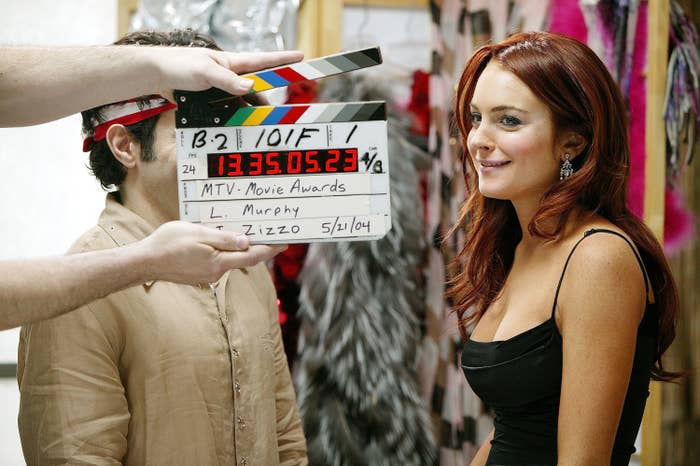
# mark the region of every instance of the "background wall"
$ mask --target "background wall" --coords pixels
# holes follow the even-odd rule
[[[396,8],[361,6],[345,6],[342,13],[342,50],[352,50],[377,45],[381,47],[383,65],[367,70],[369,72],[381,73],[383,77],[395,80],[395,98],[402,99],[410,97],[410,76],[417,68],[429,72],[431,55],[430,38],[430,16],[427,8]]]
[[[0,260],[62,254],[80,234],[95,223],[104,203],[104,197],[97,183],[86,168],[86,156],[81,152],[82,144],[79,114],[50,123],[27,128],[0,129],[0,159],[2,163],[2,181],[0,185],[0,217],[3,221],[0,227]],[[117,16],[117,0],[62,0],[59,4],[50,0],[32,0],[28,2],[16,2],[4,0],[0,4],[0,45],[65,46],[107,44],[116,40]],[[16,380],[12,378],[0,378],[0,464],[7,466],[24,465],[16,423],[19,396]],[[0,332],[0,364],[16,363],[16,356],[18,330]]]

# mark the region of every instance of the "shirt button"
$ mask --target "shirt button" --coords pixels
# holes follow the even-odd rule
[[[244,420],[239,415],[237,418],[237,422],[241,430],[245,430],[246,426],[246,424]]]
[[[236,382],[235,381],[234,388],[236,393],[239,394],[240,394],[241,388],[240,383]]]
[[[243,466],[247,466],[248,464],[248,462],[247,457],[242,457],[240,461],[240,465]]]
[[[232,354],[234,358],[238,358],[239,357],[239,353],[237,349],[236,348],[232,348]]]

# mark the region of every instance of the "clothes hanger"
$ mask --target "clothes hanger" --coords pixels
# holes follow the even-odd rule
[[[344,47],[349,50],[366,48],[366,47],[378,45],[378,41],[376,37],[370,33],[365,32],[370,21],[370,12],[369,5],[366,0],[362,6],[362,12],[363,14],[361,22],[357,29],[353,39]]]
[[[395,73],[399,75],[405,75],[408,77],[412,76],[415,71],[421,68],[421,67],[394,60],[392,57],[397,55],[397,51],[415,50],[416,48],[425,47],[430,51],[429,36],[424,40],[419,40],[415,39],[415,34],[413,34],[414,14],[409,14],[405,22],[403,38],[397,41],[381,44],[385,54],[384,63],[386,68],[390,68]]]

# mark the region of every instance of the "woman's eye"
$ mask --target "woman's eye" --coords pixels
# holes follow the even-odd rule
[[[480,123],[482,118],[480,113],[471,113],[471,121],[472,125],[474,125]]]
[[[517,118],[509,115],[505,115],[501,118],[500,122],[507,126],[516,126],[521,124],[521,121]]]

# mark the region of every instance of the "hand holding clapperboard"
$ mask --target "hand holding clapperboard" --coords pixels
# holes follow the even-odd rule
[[[180,219],[222,229],[236,231],[247,235],[251,242],[264,244],[379,239],[391,229],[387,143],[386,104],[382,102],[333,103],[273,106],[246,106],[243,100],[215,88],[200,92],[175,91],[178,108],[176,115]],[[348,52],[266,70],[243,76],[255,81],[251,94],[301,81],[317,79],[380,64],[382,60],[379,47]]]

